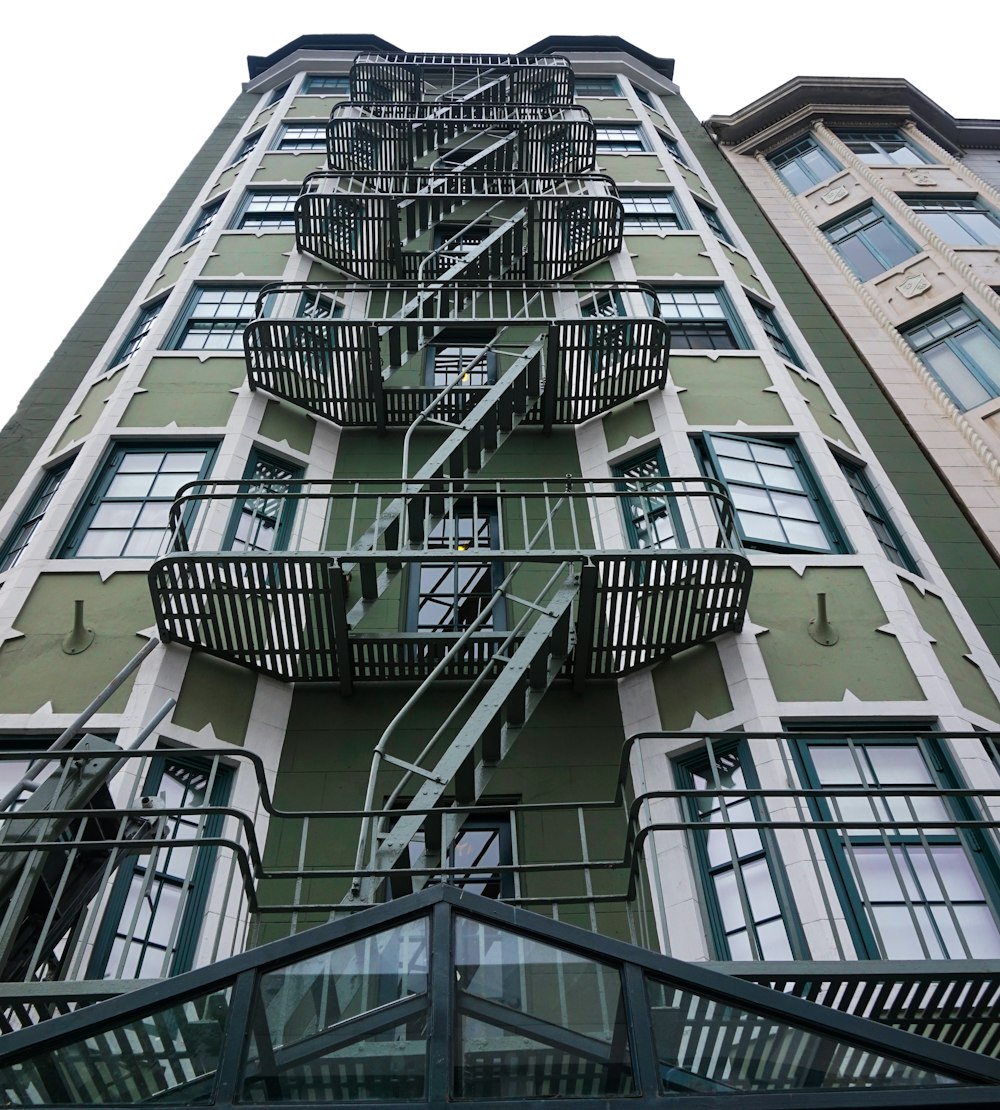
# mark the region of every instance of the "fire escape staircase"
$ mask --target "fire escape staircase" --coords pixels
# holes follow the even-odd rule
[[[482,469],[519,425],[577,424],[665,381],[669,337],[641,289],[578,288],[563,279],[621,249],[624,212],[610,181],[582,172],[593,164],[593,124],[568,106],[494,103],[510,77],[502,65],[460,66],[463,81],[431,102],[423,99],[442,71],[394,61],[351,73],[355,102],[334,113],[330,128],[330,171],[309,176],[295,209],[298,248],[359,281],[341,281],[345,314],[257,318],[246,331],[250,383],[345,426],[406,427],[432,423],[446,432],[427,460],[411,473],[406,458],[395,490],[384,482],[196,483],[181,492],[172,512],[174,548],[149,571],[161,639],[189,645],[287,681],[334,681],[347,694],[357,682],[417,682],[411,705],[431,684],[460,679],[466,690],[416,762],[406,763],[379,744],[371,778],[388,763],[403,772],[382,820],[362,833],[353,901],[369,903],[424,829],[423,861],[439,859],[459,825],[436,834],[427,813],[480,801],[490,780],[552,682],[612,679],[742,625],[750,579],[725,490],[707,479],[660,481],[656,494],[688,537],[665,549],[636,549],[592,535],[610,504],[619,522],[629,496],[611,482],[596,494],[578,482],[539,480],[529,489],[483,479]],[[489,570],[504,581],[456,627],[404,633],[376,630],[404,566],[418,575],[423,564]],[[470,390],[458,377],[445,388],[395,389],[391,377],[450,330],[489,323],[496,336],[486,344],[508,359],[494,382]],[[270,551],[220,551],[224,517],[254,504],[287,504],[298,521],[327,506],[310,539]],[[496,548],[435,543],[471,505],[493,504],[502,535]],[[262,297],[315,305],[338,295],[338,284],[270,287]],[[497,313],[497,298],[513,292],[516,307]],[[512,627],[492,616],[508,608]],[[632,313],[606,308],[631,300]]]

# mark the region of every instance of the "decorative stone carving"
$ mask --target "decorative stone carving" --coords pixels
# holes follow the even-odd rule
[[[919,186],[935,186],[937,182],[934,176],[926,170],[922,169],[911,169],[904,171],[904,176],[913,184]]]
[[[897,290],[905,299],[911,299],[925,292],[931,288],[932,283],[924,273],[917,272],[895,287]]]
[[[849,194],[849,190],[845,185],[841,184],[833,187],[821,194],[820,199],[828,205],[832,205],[846,198]]]

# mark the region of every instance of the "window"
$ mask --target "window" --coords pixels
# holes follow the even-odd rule
[[[289,83],[286,83],[272,90],[266,101],[266,107],[270,107],[276,104],[282,99],[289,88]]]
[[[977,199],[949,198],[904,198],[909,207],[919,214],[921,220],[932,228],[946,243],[957,246],[1000,245],[1000,220],[994,212]]]
[[[197,242],[205,233],[208,229],[208,225],[214,220],[222,206],[222,201],[218,200],[204,206],[198,214],[198,218],[194,222],[184,241],[184,245]]]
[[[596,150],[598,154],[606,153],[648,152],[650,148],[642,127],[638,125],[616,125],[598,124],[595,129],[596,133]]]
[[[260,231],[289,231],[295,229],[294,209],[298,194],[298,190],[277,190],[271,191],[251,190],[246,193],[231,226],[236,229]]]
[[[237,149],[230,164],[233,165],[245,158],[250,153],[255,149],[263,133],[263,129],[244,138]]]
[[[1000,340],[992,329],[972,313],[966,304],[962,303],[945,310],[903,334],[929,370],[962,411],[975,407],[1000,394]]]
[[[1000,954],[1000,927],[991,906],[995,877],[987,871],[993,864],[975,830],[962,834],[947,821],[974,817],[963,801],[923,791],[960,786],[948,765],[945,754],[931,737],[909,740],[867,738],[840,740],[819,739],[800,742],[799,753],[808,785],[824,792],[810,802],[815,818],[837,822],[841,827],[823,831],[825,852],[837,882],[861,958],[908,959],[997,958]],[[879,824],[876,828],[846,827],[853,822]],[[853,796],[835,793],[838,787],[861,791]]]
[[[773,310],[769,307],[751,297],[749,298],[752,309],[762,325],[772,347],[781,357],[801,367],[802,363],[780,325]]]
[[[624,210],[624,232],[631,232],[677,230],[686,227],[679,205],[673,193],[669,192],[652,192],[624,191],[619,194]]]
[[[496,354],[488,345],[491,336],[454,337],[452,342],[446,333],[441,339],[428,347],[425,363],[425,384],[437,388],[443,388],[459,379],[465,387],[487,386],[496,380],[497,361]]]
[[[154,853],[125,857],[115,880],[88,971],[90,977],[153,978],[177,974],[191,969],[214,871],[215,847],[170,846],[171,840],[218,837],[222,829],[222,814],[173,813],[163,816],[163,829]],[[232,771],[202,758],[170,754],[154,760],[142,789],[143,796],[163,796],[166,808],[173,811],[226,804],[230,793]]]
[[[618,80],[614,77],[586,77],[576,76],[574,88],[576,97],[619,97],[623,95]]]
[[[688,166],[688,163],[676,139],[664,132],[658,130],[657,135],[675,161],[684,166]]]
[[[659,107],[653,99],[652,94],[644,88],[633,83],[632,87],[638,100],[646,107],[652,110],[659,111]]]
[[[868,206],[821,230],[860,281],[866,281],[914,256],[917,252],[916,247],[881,210],[873,205]]]
[[[670,328],[670,345],[672,349],[710,350],[715,349],[737,349],[748,346],[741,330],[737,328],[734,315],[722,290],[717,288],[664,288],[657,291],[660,313]]]
[[[0,549],[0,571],[6,571],[17,564],[41,521],[53,497],[61,485],[72,463],[66,462],[45,472],[44,476],[27,507],[18,519],[7,541]]]
[[[887,558],[896,565],[913,572],[918,571],[890,517],[878,498],[872,485],[868,478],[864,467],[837,456],[838,463],[858,502],[869,522]]]
[[[844,547],[831,515],[796,443],[791,440],[768,440],[712,433],[703,435],[699,444],[705,469],[725,483],[732,498],[741,537],[748,546],[783,550],[791,548],[825,552],[843,552]]]
[[[717,211],[711,207],[696,201],[698,209],[716,238],[732,247],[735,247],[735,243],[719,217]]]
[[[660,447],[612,468],[617,490],[630,494],[621,501],[630,548],[640,549],[672,549],[687,544],[674,497],[657,496],[671,491],[664,458]]]
[[[153,323],[159,315],[167,298],[162,298],[140,309],[139,315],[109,364],[113,366],[126,361],[132,357],[141,346],[147,335]]]
[[[284,151],[327,151],[327,132],[325,124],[305,123],[285,123],[280,126],[274,145],[272,149]]]
[[[248,496],[239,499],[235,505],[224,545],[224,550],[244,552],[266,552],[286,549],[296,509],[295,500],[283,495],[294,491],[294,482],[303,476],[302,468],[254,450],[251,454],[244,474],[249,484],[239,490]]]
[[[214,452],[211,446],[190,444],[158,445],[118,444],[102,467],[73,523],[59,557],[150,557],[159,554],[165,546],[168,535],[170,507],[177,492],[182,486],[207,474]]]
[[[514,863],[513,840],[510,812],[498,814],[494,808],[497,803],[486,800],[483,805],[490,805],[490,815],[473,814],[466,817],[445,855],[446,867],[467,869],[450,874],[444,882],[482,897],[497,899],[514,898],[516,891],[513,871],[494,870]],[[426,845],[425,830],[420,830],[409,842],[407,854],[397,866],[401,868],[415,868],[427,865],[420,862]],[[387,888],[388,897],[401,897],[413,892],[413,880],[410,876],[389,876]],[[443,821],[446,837],[449,823],[447,810],[443,810]],[[427,880],[429,886],[442,880],[435,876]]]
[[[864,131],[836,131],[838,138],[856,155],[863,161],[870,164],[923,165],[930,161],[897,130],[879,131]]]
[[[760,788],[744,744],[726,745],[707,740],[705,750],[676,764],[679,788],[705,791],[705,795],[686,797],[687,818],[705,826],[705,832],[693,831],[695,860],[706,897],[706,906],[717,958],[734,960],[803,958],[805,954],[790,910],[791,902],[786,890],[779,898],[780,865],[776,847],[760,828],[727,829],[727,825],[757,821],[767,817],[760,799],[720,795],[720,791]]]
[[[794,144],[773,155],[769,159],[770,163],[794,195],[801,193],[838,172],[841,168],[825,150],[817,145],[811,138],[803,138]]]
[[[319,94],[350,95],[350,80],[348,75],[307,74],[303,83],[302,92],[306,94]]]
[[[501,577],[500,561],[468,562],[452,559],[446,562],[429,561],[411,566],[408,628],[418,632],[455,632],[465,630],[486,607]],[[495,505],[460,501],[450,515],[434,522],[425,540],[425,547],[452,552],[462,552],[472,549],[494,549],[498,547],[498,519]],[[480,628],[485,631],[504,627],[503,603],[497,603]]]
[[[255,287],[204,286],[195,288],[173,338],[172,348],[177,350],[214,351],[243,351],[243,333],[248,322],[253,319],[259,289]]]

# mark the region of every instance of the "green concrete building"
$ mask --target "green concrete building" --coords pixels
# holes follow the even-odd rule
[[[616,37],[550,37],[514,55],[411,54],[373,36],[305,36],[250,64],[244,89],[39,379],[0,438],[0,716],[5,819],[0,874],[0,1076],[8,1105],[369,1102],[686,1100],[707,1106],[739,1094],[756,1106],[991,1105],[1000,1081],[1000,781],[997,568],[989,545],[856,346],[674,85],[672,64]]]

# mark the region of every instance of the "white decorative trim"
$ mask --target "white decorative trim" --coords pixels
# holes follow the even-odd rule
[[[904,224],[913,223],[919,228],[922,236],[954,269],[994,312],[1000,314],[1000,298],[975,270],[948,244],[908,205],[880,177],[822,122],[817,122],[814,126],[815,133],[822,141],[830,149],[871,188],[887,208],[892,209]]]
[[[912,350],[869,287],[860,281],[816,225],[811,214],[799,197],[793,194],[762,153],[758,152],[754,158],[796,211],[814,239],[837,267],[845,279],[854,289],[918,378],[933,396],[944,413],[948,416],[995,479],[1000,480],[1000,460]]]

